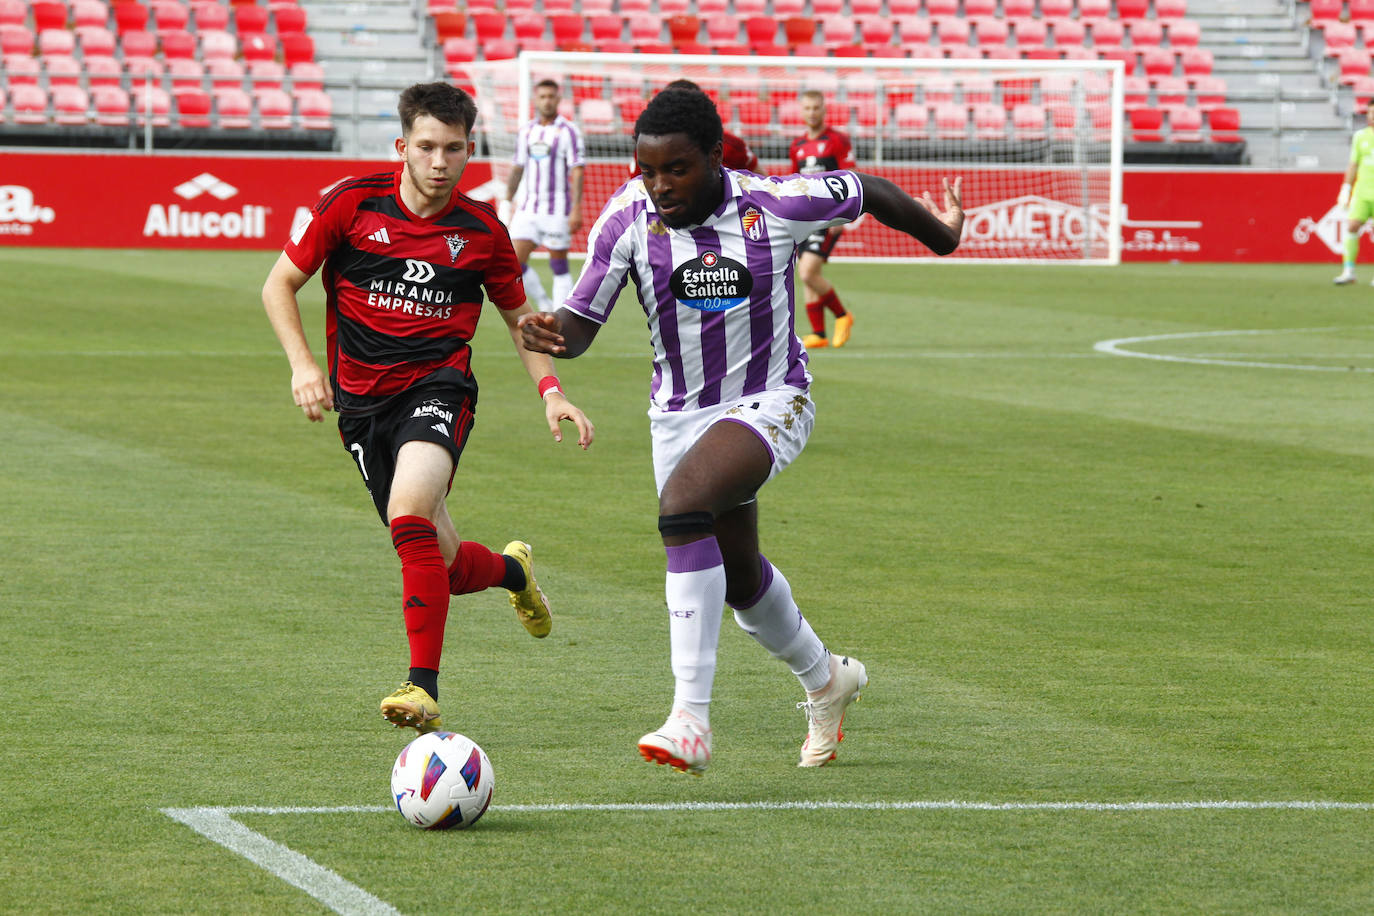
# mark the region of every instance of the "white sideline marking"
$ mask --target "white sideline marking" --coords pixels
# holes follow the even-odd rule
[[[234,820],[224,808],[201,807],[197,808],[166,808],[163,812],[211,840],[244,857],[261,868],[305,892],[336,913],[363,916],[373,914],[400,914],[395,908],[303,855],[264,836]]]
[[[591,803],[497,805],[490,808],[492,813],[657,812],[709,812],[747,810],[810,811],[815,810],[1029,812],[1051,811],[1122,812],[1233,810],[1374,811],[1374,803],[1323,801],[1184,801],[1092,802],[1088,801],[998,802],[919,800],[915,801],[867,802],[821,801],[765,802]],[[240,806],[164,808],[163,813],[303,891],[334,912],[344,914],[400,916],[399,911],[307,857],[268,838],[233,819],[236,814],[280,815],[285,814],[378,813],[394,810],[388,805],[318,807],[302,806]]]
[[[1152,353],[1129,349],[1125,345],[1162,341],[1248,335],[1252,336],[1297,333],[1313,333],[1350,330],[1364,330],[1369,326],[1276,329],[1226,330],[1166,334],[1121,338],[1096,342],[1093,347],[1095,351],[1111,355],[1171,362],[1221,366],[1343,373],[1372,373],[1374,368],[1285,363]]]

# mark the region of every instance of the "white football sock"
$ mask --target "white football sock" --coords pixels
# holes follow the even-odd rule
[[[562,274],[554,274],[552,280],[552,287],[553,305],[560,308],[566,300],[572,289],[572,277],[571,273],[564,273]]]
[[[675,680],[674,708],[685,708],[709,727],[708,708],[711,696],[726,588],[724,567],[715,538],[711,537],[683,546],[667,548],[669,570],[666,575],[665,593],[669,614],[671,665]]]
[[[771,654],[785,662],[808,691],[820,690],[830,679],[829,652],[804,617],[795,602],[788,582],[781,572],[764,558],[759,556],[765,582],[758,599],[748,607],[734,610],[735,621]]]
[[[531,264],[526,264],[523,273],[523,278],[527,299],[532,301],[542,309],[548,309],[552,304],[543,287],[540,277]]]

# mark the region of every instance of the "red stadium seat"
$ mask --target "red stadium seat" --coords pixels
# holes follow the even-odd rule
[[[251,127],[252,98],[241,89],[233,87],[216,88],[213,92],[218,127],[228,129],[245,129]]]
[[[129,31],[121,33],[119,39],[120,49],[124,58],[153,57],[157,51],[157,38],[153,33],[144,31]]]
[[[84,25],[78,26],[75,30],[83,57],[102,56],[113,56],[116,48],[116,38],[114,32],[103,26]]]
[[[1159,47],[1144,47],[1140,53],[1142,67],[1147,77],[1155,77],[1173,75],[1175,68],[1175,54],[1167,49]]]
[[[939,44],[943,46],[956,45],[968,45],[971,33],[971,26],[967,20],[950,16],[935,19],[936,36]]]
[[[1122,20],[1132,20],[1145,18],[1148,14],[1149,0],[1114,0],[1118,18]],[[1080,1],[1080,13],[1083,8]]]
[[[925,10],[927,14],[933,18],[937,18],[958,15],[958,0],[926,0],[925,5]]]
[[[777,22],[770,16],[759,15],[746,18],[744,22],[746,39],[752,47],[765,46],[772,46],[777,42],[779,31]]]
[[[560,29],[570,33],[565,40],[580,40],[583,25],[582,18],[576,14],[562,13],[544,14],[531,11],[520,11],[508,14],[512,34],[517,42],[543,39],[546,21],[558,21],[559,25],[554,32],[556,41],[559,36]]]
[[[705,16],[721,14],[728,12],[730,5],[730,0],[696,0],[695,7],[697,13]]]
[[[201,29],[198,34],[200,42],[201,56],[207,63],[211,60],[220,59],[235,60],[238,56],[238,41],[230,32],[219,30],[209,30]]]
[[[1157,20],[1140,19],[1129,22],[1129,33],[1132,47],[1157,47],[1163,44],[1163,27]]]
[[[845,5],[844,0],[811,0],[812,15],[818,18],[827,16],[840,14],[843,10]]]
[[[17,85],[21,84],[38,85],[40,81],[41,69],[39,61],[30,54],[4,55],[3,60],[6,79],[10,85]]]
[[[1168,42],[1169,46],[1176,49],[1183,47],[1197,47],[1201,39],[1201,27],[1197,21],[1186,19],[1174,19],[1167,22],[1166,27]]]
[[[468,14],[474,29],[475,36],[479,44],[484,44],[504,37],[506,29],[506,18],[504,14],[491,9],[476,9],[469,7]]]
[[[973,134],[975,140],[1006,140],[1007,134],[1007,110],[998,104],[979,104],[973,107]]]
[[[43,68],[46,74],[48,84],[50,88],[57,85],[81,85],[82,67],[72,56],[52,55],[42,58]]]
[[[929,111],[924,104],[913,102],[904,102],[899,104],[893,109],[892,120],[895,136],[905,139],[925,138],[929,131]]]
[[[1057,102],[1049,105],[1047,109],[1052,127],[1052,134],[1055,140],[1071,140],[1077,132],[1077,112],[1072,106]]]
[[[910,16],[919,15],[922,11],[922,4],[921,0],[888,0],[888,14],[894,17]]]
[[[298,6],[274,6],[272,12],[272,17],[277,33],[281,35],[307,32],[308,17],[305,9]]]
[[[807,17],[796,16],[785,19],[783,26],[787,45],[794,46],[812,43],[816,29],[816,21]]]
[[[1342,50],[1337,57],[1339,68],[1338,80],[1341,85],[1350,85],[1354,78],[1370,75],[1371,63],[1370,51],[1362,48],[1348,48]]]
[[[1010,35],[1010,29],[1006,20],[989,17],[982,17],[972,21],[973,34],[979,46],[1005,46],[1009,43]]]
[[[298,93],[303,90],[316,90],[323,91],[324,75],[323,69],[319,64],[312,62],[298,62],[288,68],[293,90]]]
[[[205,129],[211,126],[212,99],[209,93],[199,88],[182,88],[174,91],[173,95],[175,100],[177,113],[177,122],[180,127],[191,129]]]
[[[1194,95],[1197,105],[1205,112],[1209,112],[1214,109],[1225,105],[1227,98],[1227,85],[1223,78],[1209,74],[1197,76],[1193,79]]]
[[[1124,65],[1124,72],[1128,75],[1133,74],[1136,70],[1137,53],[1133,51],[1116,46],[1112,47],[1094,48],[1097,57],[1106,60],[1120,60]]]
[[[588,98],[583,101],[577,110],[578,121],[585,132],[591,134],[612,134],[616,132],[615,123],[615,114],[612,104],[609,100],[597,98]]]
[[[435,30],[436,41],[441,45],[450,38],[464,38],[467,28],[468,17],[464,12],[453,10],[435,13],[432,17]]]
[[[240,36],[242,57],[245,61],[264,60],[273,60],[277,59],[279,48],[277,37],[264,33],[250,33]]]
[[[1002,15],[1009,19],[1016,19],[1031,18],[1035,16],[1035,0],[1002,0]]]
[[[1319,23],[1325,20],[1340,19],[1343,15],[1344,0],[1310,0],[1308,12],[1311,19],[1314,23]]]
[[[1226,107],[1218,107],[1208,113],[1208,122],[1210,137],[1213,142],[1226,143],[1244,142],[1239,132],[1240,126],[1239,113],[1237,109]]]
[[[1020,105],[1034,102],[1034,89],[1036,81],[1032,79],[1002,78],[997,81],[1001,103],[1006,110],[1013,110]]]
[[[1043,140],[1048,136],[1046,125],[1047,112],[1045,108],[1038,104],[1023,102],[1015,106],[1012,110],[1012,120],[1013,136],[1019,140]]]
[[[243,43],[247,45],[247,37],[251,35],[266,32],[269,21],[269,11],[265,8],[249,2],[235,4],[233,17],[235,29]]]
[[[1178,19],[1187,15],[1187,0],[1154,0],[1156,18],[1163,19]]]
[[[33,84],[21,83],[10,86],[10,101],[14,114],[14,123],[25,124],[40,124],[48,121],[48,96],[46,91]]]
[[[140,32],[146,29],[149,17],[149,9],[138,2],[116,2],[113,8],[117,32],[122,36],[125,32]]]
[[[295,91],[294,96],[302,128],[309,130],[321,130],[332,129],[332,99],[322,90],[308,88]]]
[[[195,37],[185,30],[170,30],[161,34],[160,42],[164,60],[180,59],[194,59],[197,55],[197,43]]]
[[[1144,107],[1131,110],[1129,115],[1132,141],[1142,143],[1163,142],[1163,109]]]
[[[859,33],[859,39],[864,45],[872,47],[890,45],[893,41],[895,30],[895,20],[882,16],[867,15],[855,18]]]
[[[704,21],[707,43],[713,46],[719,47],[724,44],[738,41],[740,34],[740,23],[732,15],[724,14],[723,15],[709,16]]]
[[[1179,62],[1185,78],[1194,79],[1200,76],[1209,75],[1213,72],[1214,58],[1212,53],[1209,49],[1198,47],[1184,47],[1178,53]]]
[[[942,103],[934,107],[934,119],[937,139],[966,139],[968,134],[968,111],[965,106],[952,103]]]
[[[1189,91],[1187,81],[1181,77],[1167,76],[1158,78],[1154,81],[1155,103],[1161,106],[1167,107],[1187,104]]]
[[[228,29],[229,23],[229,10],[227,6],[213,0],[193,0],[191,7],[195,25],[197,31],[212,30],[224,31]]]
[[[288,67],[300,62],[315,62],[315,48],[313,39],[306,33],[289,33],[279,36],[283,62]]]
[[[882,12],[883,0],[850,0],[849,5],[849,11],[852,15],[859,16],[879,16]]]
[[[23,0],[0,0],[0,27],[9,26],[26,26],[27,20],[27,7]]]
[[[1040,0],[1039,5],[1041,18],[1049,19],[1068,18],[1073,15],[1074,7],[1073,0]]]
[[[204,64],[206,72],[210,79],[213,88],[232,87],[241,87],[245,77],[245,71],[243,65],[231,58],[206,59]]]
[[[1177,105],[1168,107],[1169,140],[1173,142],[1191,143],[1203,141],[1203,114],[1199,109],[1185,105]]]
[[[513,40],[500,39],[482,43],[483,56],[487,60],[503,60],[517,58],[519,50],[517,44]]]
[[[95,26],[104,28],[108,26],[110,13],[109,9],[103,0],[74,0],[71,9],[72,24],[74,28],[78,28]]]
[[[1044,20],[1032,18],[1019,18],[1009,21],[1017,49],[1045,47],[1048,43],[1049,37],[1047,24]]]
[[[101,85],[91,88],[91,98],[94,111],[94,120],[96,124],[104,126],[121,127],[130,125],[131,96],[123,89],[117,86]]]
[[[171,123],[171,96],[164,90],[155,86],[150,88],[141,83],[135,83],[131,88],[132,110],[135,116],[135,123],[139,126],[145,126],[151,120],[153,127],[168,127]]]
[[[1349,0],[1348,8],[1350,21],[1367,23],[1374,19],[1374,0]]]
[[[619,41],[624,33],[625,21],[623,17],[616,13],[592,15],[588,21],[592,42]]]
[[[204,82],[205,68],[197,59],[173,59],[166,62],[168,75],[173,87],[173,94],[182,89],[193,88],[197,89],[202,88]]]
[[[1123,88],[1124,106],[1128,111],[1149,106],[1150,83],[1145,77],[1126,76],[1123,81]]]
[[[1365,109],[1374,97],[1374,76],[1356,77],[1350,84],[1353,100],[1353,106],[1356,111]],[[1199,106],[1206,112],[1211,112],[1203,104],[1199,95]],[[1223,107],[1219,105],[1213,107]]]
[[[446,72],[452,75],[456,66],[477,60],[477,45],[474,40],[460,37],[454,37],[445,40],[442,45],[442,52],[445,63]]]
[[[252,93],[258,114],[260,127],[268,130],[291,129],[294,125],[294,106],[291,97],[281,89],[271,88],[258,88]]]
[[[37,40],[37,50],[40,56],[72,56],[75,52],[76,36],[73,31],[66,29],[46,29],[38,33]]]
[[[930,44],[933,33],[933,23],[928,17],[920,16],[903,16],[896,19],[899,43],[905,46]]]
[[[112,56],[87,56],[82,58],[82,65],[86,73],[87,83],[89,87],[93,88],[101,86],[119,86],[122,82],[123,71],[118,61]]]
[[[246,74],[248,78],[248,83],[253,89],[274,88],[281,89],[285,80],[286,70],[284,66],[275,61],[260,60],[258,61],[250,61],[246,66]]]
[[[830,48],[835,48],[852,45],[856,36],[856,23],[852,17],[839,14],[827,14],[820,20],[821,42]]]
[[[48,0],[40,0],[31,4],[30,8],[32,15],[34,30],[40,33],[45,30],[56,29],[66,30],[68,26],[68,10],[65,4]]]
[[[123,68],[131,83],[143,84],[149,81],[160,83],[165,72],[165,68],[162,62],[154,57],[146,56],[131,57],[127,56],[123,60]]]
[[[667,21],[669,39],[674,45],[697,41],[700,31],[700,21],[697,16],[690,14],[680,14],[670,17]]]
[[[1125,36],[1125,30],[1123,24],[1115,20],[1100,18],[1093,18],[1086,21],[1094,47],[1105,46],[1119,46],[1123,44]]]
[[[631,42],[637,44],[649,41],[659,41],[663,34],[663,22],[658,17],[651,14],[640,13],[627,16],[627,25]]]
[[[155,0],[150,5],[151,17],[157,32],[161,33],[171,30],[185,30],[189,27],[190,15],[190,8],[175,0]]]

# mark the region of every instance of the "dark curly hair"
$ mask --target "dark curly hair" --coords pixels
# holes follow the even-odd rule
[[[684,134],[705,153],[709,153],[722,142],[723,128],[720,116],[710,97],[700,91],[682,88],[668,88],[656,94],[636,120],[634,134],[636,141],[642,135],[661,136],[680,133]]]
[[[476,104],[469,93],[444,81],[412,85],[401,93],[398,105],[398,112],[401,118],[403,135],[408,137],[416,119],[426,114],[450,126],[463,125],[467,134],[471,137],[477,114]]]

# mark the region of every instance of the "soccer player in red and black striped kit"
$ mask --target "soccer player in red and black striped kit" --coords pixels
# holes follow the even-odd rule
[[[594,438],[593,424],[561,392],[550,357],[523,348],[517,319],[530,312],[512,242],[492,207],[462,195],[456,188],[475,147],[471,138],[477,108],[468,94],[445,83],[414,84],[399,96],[402,137],[395,142],[402,168],[339,182],[312,208],[309,219],[296,228],[264,284],[262,302],[291,365],[293,398],[309,420],[320,421],[324,410],[337,410],[342,443],[356,463],[402,563],[403,612],[410,649],[409,681],[381,702],[382,715],[394,724],[427,732],[441,728],[437,681],[450,595],[506,587],[519,621],[536,637],[546,636],[551,626],[548,602],[533,577],[529,544],[514,540],[499,554],[476,542],[460,541],[445,499],[473,423],[477,396],[469,344],[480,316],[484,289],[504,320],[520,358],[543,399],[550,433],[561,442],[560,422],[572,421],[584,450]],[[302,327],[297,292],[321,266],[327,298],[328,377],[315,361]]]
[[[813,233],[799,249],[797,275],[812,296],[805,306],[812,332],[802,339],[806,348],[819,348],[833,345],[826,337],[825,314],[827,310],[836,316],[833,346],[842,347],[848,342],[854,319],[841,303],[832,284],[823,276],[823,268],[843,232],[841,228],[835,227]],[[793,169],[802,175],[856,168],[848,135],[827,126],[824,95],[816,90],[806,90],[800,96],[801,115],[807,132],[790,143],[789,154]]]

